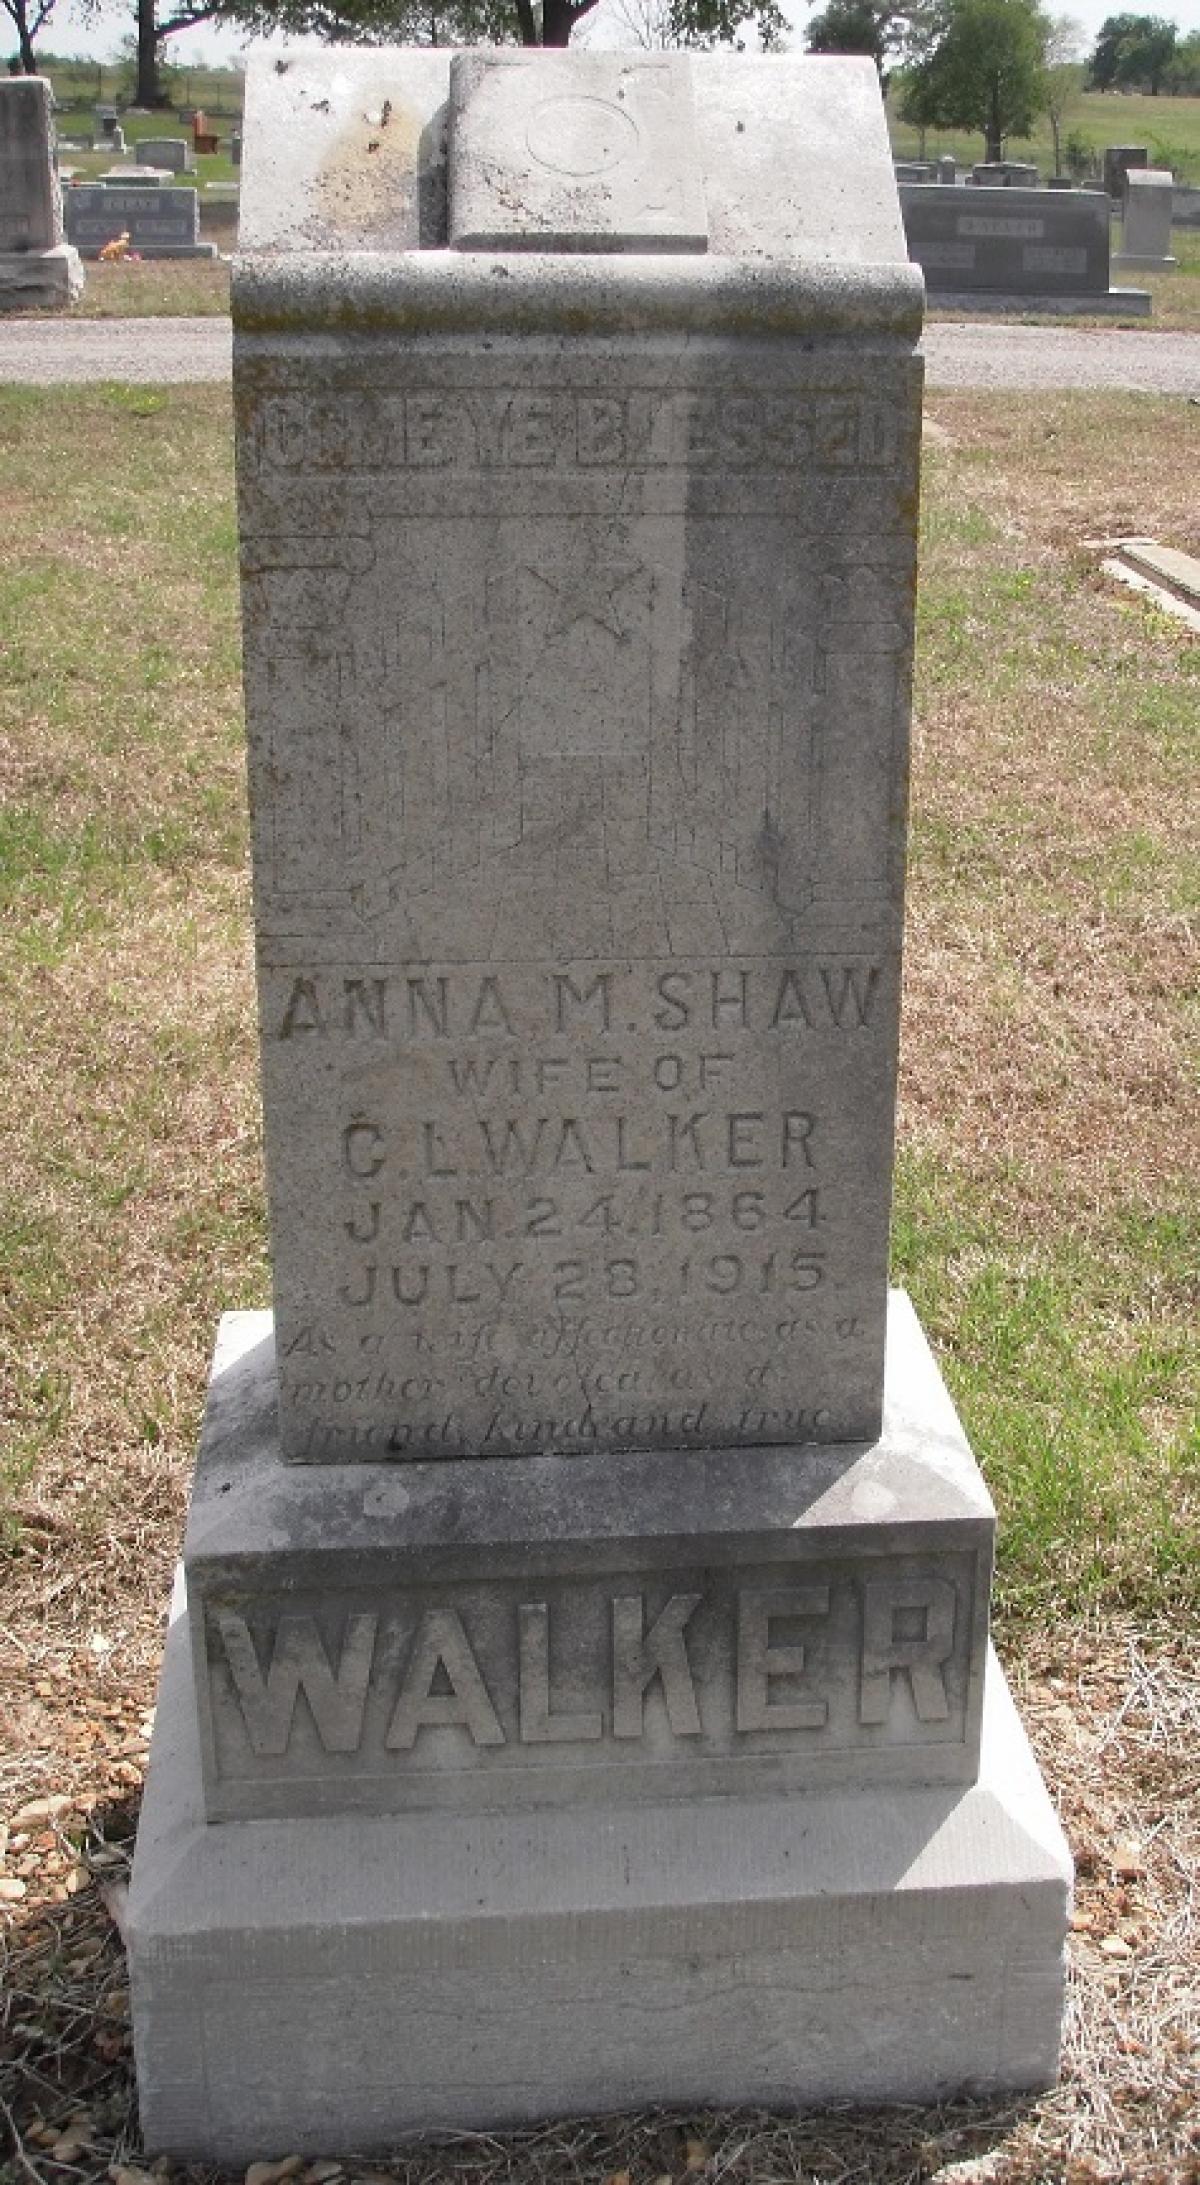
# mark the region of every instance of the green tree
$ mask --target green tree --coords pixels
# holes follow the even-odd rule
[[[56,0],[0,0],[0,16],[7,17],[11,23],[16,36],[16,51],[9,70],[13,73],[34,74],[40,72],[34,42],[46,27],[54,10]]]
[[[927,59],[912,70],[912,95],[926,115],[926,125],[979,129],[984,133],[987,161],[1001,160],[1005,137],[1028,135],[1045,99],[1044,57],[1050,30],[1049,21],[1030,0],[948,0],[940,32],[936,35]]]
[[[807,51],[819,54],[833,53],[871,55],[882,77],[887,49],[892,37],[895,11],[885,0],[827,0],[827,4],[809,20],[806,36]]]
[[[1081,57],[1084,39],[1083,25],[1076,18],[1064,14],[1051,21],[1044,54],[1045,68],[1044,107],[1050,122],[1054,151],[1054,168],[1057,175],[1063,172],[1062,132],[1067,111],[1083,89],[1085,70]]]
[[[1115,88],[1145,90],[1157,96],[1170,69],[1176,49],[1178,35],[1175,24],[1163,17],[1120,14],[1106,18],[1097,37],[1090,64],[1090,80],[1093,87],[1102,90]]]
[[[926,140],[930,129],[939,126],[939,116],[925,70],[918,65],[899,71],[893,79],[893,89],[898,119],[918,131],[918,156],[923,160],[926,155]]]
[[[887,60],[907,65],[924,58],[943,17],[945,0],[828,0],[811,19],[806,36],[807,50],[817,53],[871,54],[883,76]]]
[[[261,34],[274,30],[342,42],[439,45],[519,43],[528,46],[564,47],[599,0],[218,0],[211,12]],[[752,29],[765,47],[777,42],[786,24],[778,0],[667,0],[664,25],[657,26],[653,42],[680,45],[731,43]]]
[[[1200,95],[1200,28],[1177,41],[1165,79],[1165,88],[1174,95]]]
[[[165,107],[171,103],[163,78],[162,45],[170,37],[208,22],[236,19],[236,11],[226,5],[224,0],[180,0],[180,5],[160,15],[158,0],[136,0],[135,16],[136,64],[132,104],[149,108]]]

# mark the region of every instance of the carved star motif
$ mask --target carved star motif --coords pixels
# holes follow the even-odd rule
[[[630,634],[617,595],[643,573],[644,564],[627,553],[591,542],[571,550],[556,573],[531,568],[528,573],[555,595],[555,605],[546,626],[546,637],[561,637],[582,621],[591,621],[622,641]]]

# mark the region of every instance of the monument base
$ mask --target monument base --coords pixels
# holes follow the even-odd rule
[[[522,1813],[205,1823],[186,1617],[181,1597],[167,1652],[127,1922],[143,2131],[151,2152],[232,2164],[281,2153],[380,2154],[403,2135],[641,2106],[916,2102],[1045,2086],[1056,2075],[1071,1867],[1065,1843],[994,1656],[988,1668],[980,1774],[974,1786],[742,1798]]]
[[[18,252],[0,252],[0,311],[18,311],[30,309],[62,309],[74,303],[82,292],[85,278],[79,252],[71,245],[64,243],[49,249]]]
[[[1141,254],[1121,252],[1114,254],[1112,261],[1114,271],[1169,271],[1176,268],[1178,261],[1174,255]]]
[[[1043,313],[1065,316],[1144,317],[1150,315],[1153,302],[1149,291],[1133,288],[1114,288],[1091,295],[1044,294],[992,291],[930,291],[929,310],[943,316],[949,312],[965,316],[978,313],[1029,316]]]
[[[149,244],[138,241],[131,244],[131,255],[143,261],[188,259],[215,260],[219,254],[217,245],[210,242],[179,244]],[[80,254],[86,260],[100,260],[103,245],[80,245]]]

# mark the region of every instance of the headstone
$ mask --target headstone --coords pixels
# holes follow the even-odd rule
[[[194,167],[193,148],[186,139],[174,137],[141,138],[138,144],[139,163],[177,173],[193,171]]]
[[[106,188],[132,189],[160,189],[171,182],[168,170],[136,164],[131,164],[108,169],[92,180]]]
[[[1170,169],[1130,169],[1126,177],[1121,248],[1114,261],[1118,267],[1167,270],[1177,261],[1171,251],[1171,234],[1174,182]]]
[[[1110,197],[1119,200],[1123,199],[1127,174],[1132,170],[1147,168],[1150,154],[1145,146],[1108,146],[1103,153],[1103,186]]]
[[[213,257],[216,247],[199,239],[198,193],[192,188],[169,186],[156,187],[123,175],[117,180],[91,185],[72,185],[64,199],[67,234],[85,259],[98,257],[101,248],[121,234],[127,232],[131,249],[145,258]]]
[[[95,110],[94,119],[96,136],[103,142],[110,142],[118,126],[118,113],[116,107],[111,105],[100,105]]]
[[[1107,197],[1100,191],[1047,192],[1003,187],[987,189],[976,186],[967,194],[903,186],[900,197],[910,255],[922,268],[931,294],[992,295],[1046,299],[1118,299],[1122,309],[1149,308],[1145,291],[1110,291],[1110,223]]]
[[[127,145],[123,129],[118,125],[114,125],[110,132],[106,132],[105,140],[106,147],[117,153],[126,153]]]
[[[937,179],[937,168],[933,163],[916,161],[895,161],[894,172],[897,183],[928,183]]]
[[[0,78],[0,311],[61,307],[75,301],[83,289],[84,276],[78,253],[64,241],[61,190],[55,166],[51,86],[46,79],[35,77]]]
[[[1046,187],[1051,190],[1059,191],[1072,189],[1076,186],[1072,176],[1055,174],[1047,177]]]
[[[1057,2056],[1068,1869],[1064,1847],[986,1640],[994,1513],[910,1306],[886,1290],[920,415],[920,278],[906,259],[876,72],[866,59],[468,55],[324,52],[251,67],[234,351],[274,1312],[228,1316],[215,1360],[127,1919],[142,2120],[149,2147],[205,2160],[385,2149],[404,2133],[630,2105],[901,2099],[1044,2084]]]
[[[1200,227],[1200,187],[1189,186],[1176,183],[1173,188],[1172,199],[1172,225],[1186,227]]]
[[[974,185],[982,187],[1037,188],[1039,181],[1039,171],[1036,166],[1028,163],[1002,161],[1000,162],[978,163],[973,167],[971,179]]]
[[[952,156],[942,156],[937,163],[937,181],[942,184],[955,184],[957,180],[957,160]]]
[[[218,148],[218,135],[210,128],[207,117],[202,110],[196,110],[193,116],[193,145],[196,153],[215,153]]]
[[[230,161],[235,169],[239,169],[242,162],[242,136],[240,131],[234,130],[230,138]]]

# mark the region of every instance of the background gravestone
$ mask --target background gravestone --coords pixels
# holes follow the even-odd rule
[[[64,242],[61,192],[55,168],[51,86],[47,80],[34,77],[0,78],[0,310],[61,307],[74,301],[82,291],[84,276],[78,253]]]
[[[200,240],[198,191],[176,186],[155,187],[150,177],[131,182],[128,176],[93,184],[72,184],[64,197],[67,234],[85,259],[98,257],[103,246],[125,232],[131,248],[145,258],[215,257],[216,245]]]
[[[191,172],[195,164],[192,145],[183,137],[144,137],[138,140],[137,149],[139,163],[176,172]]]
[[[922,185],[901,185],[900,196],[909,254],[921,266],[931,293],[964,299],[1036,297],[1063,309],[1074,299],[1088,299],[1088,307],[1148,312],[1151,303],[1146,290],[1110,289],[1110,217],[1107,197],[1099,190],[1039,190],[1002,186],[949,191]]]
[[[1102,176],[1104,188],[1112,198],[1123,200],[1127,175],[1130,171],[1146,168],[1149,164],[1149,153],[1145,146],[1108,146],[1104,151]]]
[[[994,1513],[910,1306],[886,1290],[920,406],[920,277],[906,260],[874,64],[786,58],[445,53],[313,54],[250,72],[235,378],[265,1113],[277,1312],[228,1315],[214,1365],[131,1893],[128,1933],[143,2123],[150,2146],[202,2159],[387,2148],[402,2132],[629,2105],[899,2099],[1045,2083],[1057,2058],[1068,1868],[1061,1838],[986,1640]]]
[[[1174,183],[1170,169],[1130,169],[1125,176],[1121,249],[1114,261],[1119,266],[1168,269],[1176,263],[1171,247]]]

